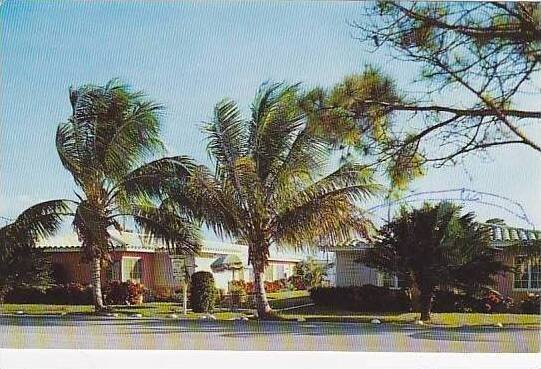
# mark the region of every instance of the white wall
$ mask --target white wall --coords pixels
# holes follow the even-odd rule
[[[335,251],[336,259],[336,286],[340,287],[353,286],[360,286],[366,284],[378,285],[378,272],[374,269],[369,268],[362,264],[354,261],[359,258],[360,254],[359,251]]]

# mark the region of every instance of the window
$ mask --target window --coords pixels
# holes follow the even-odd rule
[[[131,280],[137,282],[141,282],[142,276],[142,259],[135,257],[122,257],[122,281]]]
[[[120,274],[121,268],[121,264],[119,260],[115,260],[108,266],[107,271],[107,277],[109,281],[119,281],[121,276],[121,272]]]
[[[515,258],[514,265],[516,269],[514,277],[514,289],[541,289],[541,257],[531,257],[519,256]]]

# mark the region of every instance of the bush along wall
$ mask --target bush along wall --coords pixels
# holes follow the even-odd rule
[[[527,314],[541,314],[541,295],[539,294],[529,294],[527,297],[520,302],[520,309],[522,313]]]
[[[144,297],[146,290],[143,284],[132,281],[121,282],[117,281],[111,281],[103,290],[104,299],[106,304],[111,305],[135,305],[143,303]]]
[[[45,288],[41,287],[24,286],[16,288],[8,292],[5,298],[5,303],[27,304],[76,305],[89,305],[93,304],[93,294],[91,286],[84,286],[78,283],[69,283],[67,284],[55,285]]]
[[[310,297],[316,305],[335,309],[364,312],[405,312],[411,310],[411,302],[407,293],[401,290],[391,290],[387,288],[370,285],[340,287],[318,287],[310,289]],[[454,312],[463,313],[508,313],[541,314],[541,295],[531,295],[516,305],[511,298],[503,296],[495,291],[489,290],[479,297],[469,296],[463,293],[458,293],[451,291],[436,291],[434,294],[432,311],[439,313],[450,313]]]
[[[203,313],[212,312],[216,303],[217,291],[212,273],[204,271],[195,272],[191,277],[190,293],[191,301],[191,307],[194,312]]]
[[[338,287],[315,287],[310,290],[310,296],[312,300],[316,305],[326,307],[352,311],[367,312],[406,312],[410,310],[411,304],[409,298],[405,292],[401,290],[391,290],[387,288],[370,285],[362,285],[364,286]]]

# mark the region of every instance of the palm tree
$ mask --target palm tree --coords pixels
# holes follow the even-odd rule
[[[490,246],[490,229],[474,221],[474,213],[461,214],[462,208],[446,201],[435,205],[425,204],[419,209],[409,210],[403,207],[398,216],[382,228],[379,239],[374,248],[368,249],[360,260],[367,265],[404,278],[411,286],[414,297],[414,307],[421,312],[420,320],[430,320],[433,295],[436,288],[456,287],[469,293],[494,284],[493,276],[511,269],[495,259],[495,251]]]
[[[212,170],[205,166],[194,166],[189,169],[190,175],[182,178],[182,183],[171,181],[165,190],[171,202],[183,208],[191,209],[191,214],[201,219],[218,234],[233,238],[248,246],[249,262],[253,266],[254,278],[254,291],[258,315],[261,319],[273,317],[264,288],[264,270],[268,263],[270,245],[302,249],[347,238],[355,234],[367,234],[372,226],[365,213],[357,206],[357,202],[375,194],[379,187],[373,180],[373,171],[355,162],[346,162],[333,171],[331,165],[332,153],[331,146],[321,137],[317,135],[314,121],[307,116],[299,106],[300,95],[298,85],[264,84],[259,90],[252,105],[250,119],[243,119],[236,103],[225,99],[215,106],[213,119],[204,126],[208,141],[208,153],[215,166]]]
[[[37,241],[42,238],[52,236],[58,229],[61,224],[61,219],[63,215],[68,213],[69,209],[67,202],[56,200],[37,204],[23,211],[12,223],[0,228],[0,303],[11,288],[24,284],[40,283],[48,279],[48,274],[47,266],[42,255],[34,248]]]
[[[81,193],[75,193],[78,199],[73,221],[73,225],[81,241],[84,260],[91,262],[91,276],[94,293],[96,311],[104,310],[104,305],[101,290],[101,267],[103,262],[109,260],[109,251],[112,246],[109,230],[113,227],[121,231],[120,218],[131,217],[149,238],[149,243],[158,239],[177,252],[188,253],[197,251],[200,245],[198,229],[181,210],[152,202],[145,194],[157,185],[170,160],[181,161],[183,158],[162,158],[148,163],[147,161],[164,148],[159,136],[160,130],[160,113],[162,107],[147,99],[143,93],[132,91],[117,80],[112,80],[104,86],[86,85],[76,89],[70,89],[70,99],[73,112],[67,121],[57,126],[56,147],[63,165],[71,174]]]

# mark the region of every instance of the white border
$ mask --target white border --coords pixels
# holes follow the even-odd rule
[[[97,368],[101,369],[114,368],[203,368],[212,367],[221,369],[255,367],[259,369],[288,367],[313,369],[356,368],[381,369],[385,368],[416,369],[490,369],[504,368],[523,369],[537,369],[541,367],[541,356],[537,354],[491,354],[455,353],[451,354],[437,353],[362,353],[340,352],[279,352],[189,351],[170,351],[88,350],[26,350],[0,349],[0,367],[4,369],[15,368],[70,368]]]

